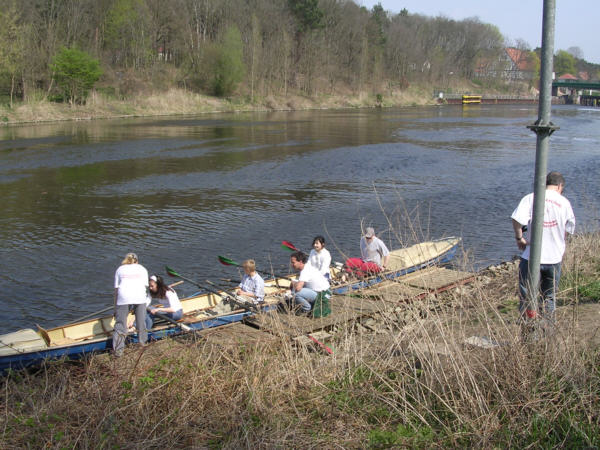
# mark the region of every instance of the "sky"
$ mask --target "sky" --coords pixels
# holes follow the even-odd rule
[[[353,0],[358,4],[369,9],[379,2],[385,10],[396,14],[405,7],[409,13],[416,13],[433,17],[441,15],[458,21],[470,17],[477,17],[483,22],[496,25],[504,36],[513,42],[518,38],[527,42],[531,48],[541,47],[541,37],[543,0]],[[600,0],[556,0],[555,33],[554,51],[566,50],[570,47],[579,47],[583,52],[584,59],[593,63],[600,64],[600,37],[598,33],[600,13]]]

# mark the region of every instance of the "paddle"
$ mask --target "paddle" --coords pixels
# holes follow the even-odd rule
[[[176,277],[180,278],[193,284],[202,289],[204,289],[222,298],[226,298],[238,297],[234,294],[230,294],[226,292],[220,291],[210,286],[205,285],[197,282],[180,274],[176,271],[168,266],[165,266],[165,270],[169,276]],[[249,311],[250,311],[250,307],[246,305],[242,299],[241,301],[236,298],[234,298],[236,304]],[[211,282],[207,280],[208,283],[212,284]],[[256,312],[255,310],[251,312]]]
[[[284,249],[291,251],[302,251],[294,246],[291,242],[287,241],[284,240],[283,242],[282,240],[281,247]]]
[[[64,325],[69,325],[86,320],[87,319],[95,316],[109,311],[113,309],[114,309],[114,305],[112,305],[108,307],[90,314],[84,316],[74,320]]]
[[[229,258],[222,256],[218,256],[218,259],[220,263],[226,266],[230,266],[243,267],[242,264],[240,264]],[[265,275],[278,277],[281,278],[287,278],[287,276],[275,274],[269,273],[271,272],[262,271],[255,269],[256,271]]]
[[[289,279],[289,275],[273,274],[269,272],[260,271],[256,268],[255,271],[269,276],[273,276],[277,287],[281,287],[279,283],[279,279],[281,278],[285,279]],[[218,256],[219,262],[224,265],[229,266],[243,267],[242,265],[228,258],[222,256]]]
[[[225,291],[225,294],[229,294],[229,300],[232,301],[236,305],[250,312],[259,312],[258,308],[253,303],[250,307],[250,303],[235,294],[230,294]],[[204,280],[212,286],[218,287],[216,284],[208,280]]]
[[[153,315],[173,324],[180,327],[183,331],[191,331],[194,330],[190,327],[182,323],[180,323],[169,317],[161,313],[156,312]],[[151,311],[151,307],[147,307],[146,309],[148,313],[149,312]]]

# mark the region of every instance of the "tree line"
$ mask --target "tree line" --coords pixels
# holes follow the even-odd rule
[[[426,17],[403,10],[397,14],[386,12],[379,3],[370,10],[348,0],[0,0],[0,91],[24,100],[39,95],[82,103],[91,82],[107,94],[122,98],[144,89],[168,89],[175,86],[212,95],[230,96],[240,85],[248,96],[286,95],[289,90],[308,95],[329,94],[341,88],[359,91],[404,88],[416,80],[445,84],[449,76],[472,77],[481,58],[498,58],[504,50],[504,39],[498,28],[474,18],[458,21],[443,17]],[[68,74],[77,72],[80,83],[73,83]]]

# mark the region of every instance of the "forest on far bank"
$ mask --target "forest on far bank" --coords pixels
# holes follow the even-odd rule
[[[503,75],[507,43],[498,27],[472,18],[458,21],[443,17],[429,17],[411,13],[405,9],[396,14],[385,11],[379,3],[370,10],[347,0],[0,0],[0,103],[12,106],[13,102],[40,99],[83,104],[91,88],[108,98],[123,99],[142,93],[164,91],[175,88],[221,97],[242,94],[250,100],[271,95],[285,96],[291,93],[309,96],[338,93],[370,92],[377,96],[396,90],[402,90],[415,83],[446,87],[456,79],[475,81],[477,86],[506,89],[509,80]],[[597,79],[600,66],[588,63],[579,55],[563,51],[556,54],[565,70],[586,71]],[[531,73],[522,85],[536,88],[539,58],[537,53],[518,41],[517,46]]]

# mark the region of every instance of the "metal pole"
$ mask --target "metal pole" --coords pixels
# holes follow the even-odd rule
[[[551,109],[554,38],[555,30],[555,0],[544,0],[543,13],[540,82],[540,89],[538,119],[533,125],[527,127],[537,134],[534,188],[534,200],[530,239],[530,256],[528,268],[528,298],[527,317],[532,318],[537,317],[538,307],[538,297],[540,273],[541,248],[543,229],[547,166],[547,160],[550,135],[559,128],[550,122]]]

